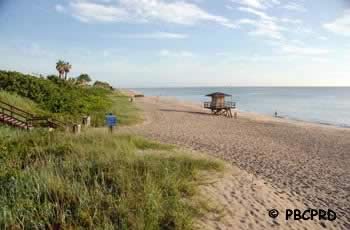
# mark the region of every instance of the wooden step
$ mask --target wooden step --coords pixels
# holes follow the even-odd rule
[[[27,125],[26,123],[18,120],[6,114],[0,113],[0,123],[4,123],[8,125],[23,129],[27,129]],[[31,127],[29,126],[28,126],[29,129]]]

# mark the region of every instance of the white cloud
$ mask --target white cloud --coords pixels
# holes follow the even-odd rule
[[[298,25],[298,24],[302,24],[302,20],[298,19],[285,18],[281,18],[280,21],[286,23]]]
[[[287,4],[282,7],[282,8],[293,11],[300,12],[305,12],[307,11],[305,7],[302,4],[294,2],[291,2]]]
[[[15,44],[13,47],[22,55],[26,57],[28,57],[28,56],[37,58],[38,57],[43,57],[48,58],[54,56],[54,53],[47,49],[48,48],[43,47],[39,44],[35,42],[29,43],[25,42],[22,42]]]
[[[55,10],[60,13],[64,13],[65,11],[65,7],[61,6],[63,5],[58,4],[56,5],[55,6]]]
[[[256,8],[250,7],[238,7],[237,10],[243,12],[247,13],[254,16],[254,18],[245,18],[238,20],[237,25],[249,25],[255,27],[255,30],[249,32],[250,35],[259,36],[267,38],[274,40],[286,40],[287,34],[297,29],[293,27],[298,26],[298,29],[302,24],[302,20],[296,18],[282,17],[271,16],[266,8],[260,7]]]
[[[328,37],[324,36],[318,36],[318,39],[321,40],[325,41],[328,40]]]
[[[109,57],[110,56],[110,52],[108,50],[104,50],[103,53],[103,57]]]
[[[234,3],[237,3],[245,6],[254,8],[259,9],[265,9],[271,7],[275,5],[279,5],[280,3],[280,1],[276,0],[230,0]]]
[[[124,38],[137,39],[184,39],[188,38],[188,36],[187,34],[177,33],[159,32],[155,32],[153,33],[146,33],[128,34],[122,34],[114,36],[112,35],[114,37]]]
[[[315,48],[302,46],[286,45],[282,45],[281,47],[281,51],[288,54],[295,55],[305,56],[310,55],[324,55],[329,53],[330,51],[326,49],[319,48]]]
[[[345,10],[343,15],[332,22],[325,24],[324,23],[324,28],[334,33],[336,33],[345,36],[350,36],[350,10]]]
[[[73,16],[83,22],[90,22],[97,21],[104,22],[123,21],[127,19],[129,17],[127,12],[123,9],[114,7],[112,6],[100,4],[89,2],[82,2],[79,1],[75,2],[71,2],[70,4],[70,8],[71,6]]]
[[[203,22],[210,22],[219,24],[231,28],[235,28],[236,26],[232,21],[222,16],[211,14],[193,3],[189,3],[184,1],[173,1],[171,2],[163,0],[118,0],[114,2],[106,3],[103,2],[97,3],[90,0],[71,0],[70,6],[72,15],[83,22],[116,22],[120,21],[131,22],[152,22],[156,21],[187,25],[194,25]]]
[[[242,19],[238,21],[238,24],[242,25],[243,24],[250,25],[255,27],[254,31],[249,32],[249,34],[256,36],[260,36],[278,40],[283,39],[282,31],[286,29],[278,24],[278,19],[274,17],[270,16],[265,12],[256,9],[245,7],[239,7],[238,10],[251,14],[258,17],[257,19]]]
[[[274,21],[266,20],[253,20],[251,21],[245,21],[246,24],[248,24],[252,25],[256,27],[254,31],[250,31],[249,33],[250,35],[266,37],[268,38],[275,39],[279,40],[284,38],[282,33],[281,32],[282,28],[275,23]]]
[[[287,59],[288,57],[289,56],[281,55],[263,55],[255,54],[248,56],[238,56],[234,57],[234,55],[230,54],[232,57],[229,56],[229,54],[227,54],[227,61],[230,62],[253,63],[270,62],[274,62],[279,61],[282,59]],[[223,56],[223,55],[219,53],[219,56]]]
[[[140,17],[143,17],[149,20],[153,19],[168,22],[179,24],[189,25],[193,25],[199,22],[203,21],[207,21],[214,22],[227,26],[233,26],[227,18],[220,16],[213,15],[205,11],[194,4],[189,3],[182,1],[178,1],[170,2],[158,0],[120,0],[120,4],[134,14]]]
[[[261,19],[268,20],[275,20],[276,18],[270,16],[265,13],[265,12],[257,10],[252,8],[246,7],[240,7],[237,9],[243,12],[246,12],[257,16],[261,18]]]
[[[159,52],[159,54],[160,56],[165,57],[193,57],[195,56],[192,52],[188,51],[172,51],[165,49],[164,49]]]

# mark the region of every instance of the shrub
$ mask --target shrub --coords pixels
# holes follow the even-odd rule
[[[89,75],[87,74],[82,74],[77,77],[77,81],[84,84],[87,83],[91,82],[91,79]]]
[[[48,79],[40,78],[18,72],[0,71],[0,89],[18,94],[20,96],[30,99],[39,104],[41,108],[47,111],[65,119],[80,120],[81,116],[94,114],[96,116],[95,120],[98,120],[98,124],[102,123],[106,112],[112,107],[112,101],[110,96],[112,92],[104,88],[98,87],[86,88],[75,84],[75,81],[65,81],[55,76],[49,76]]]
[[[97,88],[102,88],[106,89],[113,90],[113,88],[109,83],[100,81],[97,81],[92,85]]]

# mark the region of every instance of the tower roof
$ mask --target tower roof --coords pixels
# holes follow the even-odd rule
[[[205,96],[211,97],[220,96],[233,96],[231,95],[220,92],[214,92],[216,93],[212,93]]]

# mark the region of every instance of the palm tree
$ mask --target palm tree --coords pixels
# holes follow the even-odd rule
[[[57,70],[59,74],[59,77],[61,80],[65,71],[64,66],[65,66],[65,62],[61,60],[59,60],[56,64],[56,70]]]
[[[72,67],[72,65],[68,62],[64,64],[64,69],[63,67],[65,75],[65,80],[67,80],[67,75],[70,71],[70,70]]]

